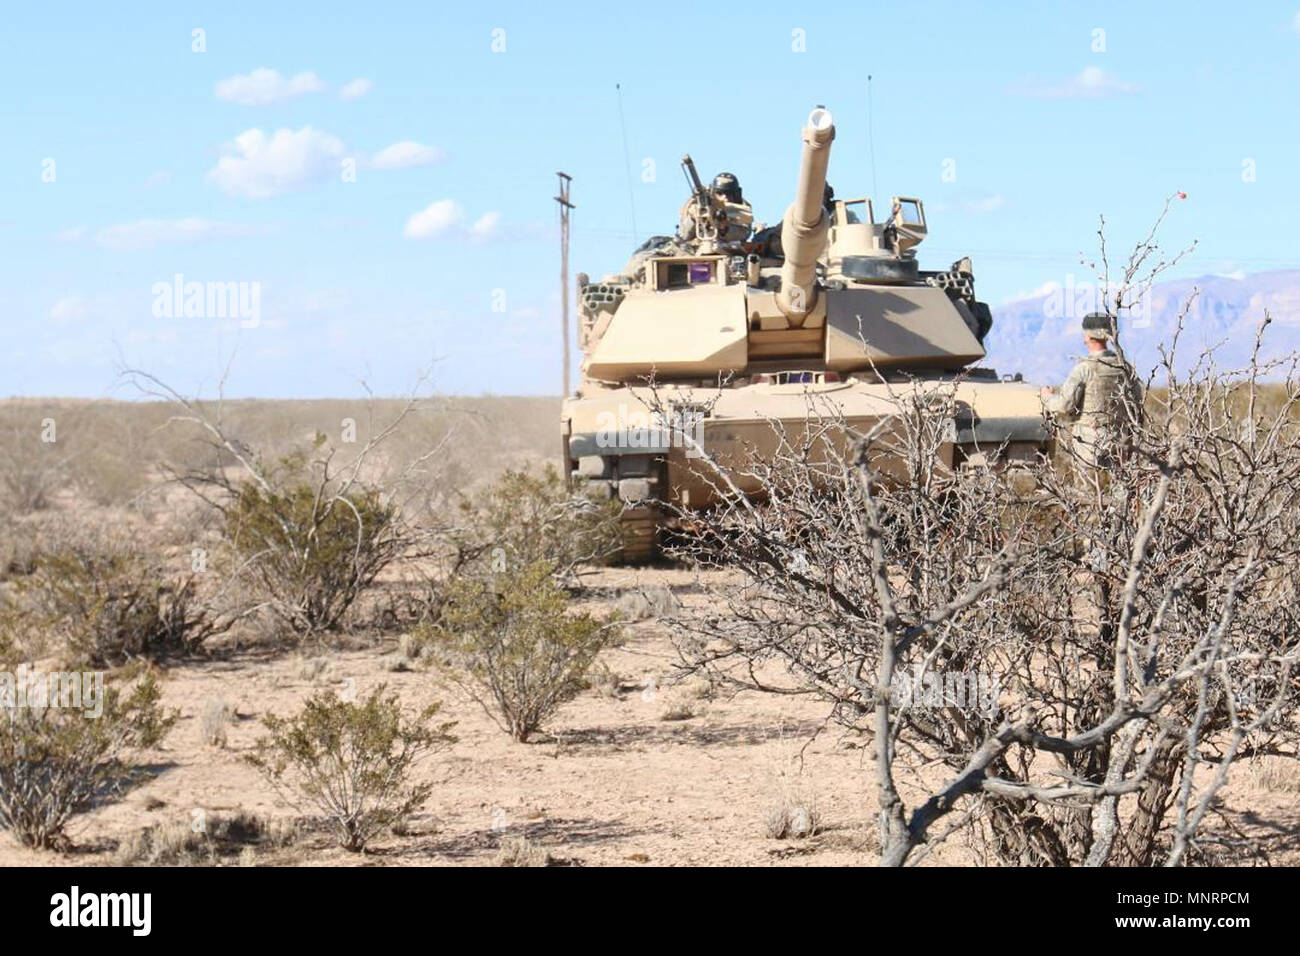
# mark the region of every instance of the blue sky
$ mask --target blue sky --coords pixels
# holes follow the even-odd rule
[[[1174,190],[1186,190],[1162,236],[1170,248],[1201,240],[1177,274],[1248,273],[1300,266],[1300,140],[1295,127],[1300,79],[1300,0],[1233,6],[1190,3],[969,4],[909,3],[656,5],[612,4],[62,4],[57,17],[35,3],[9,8],[0,42],[0,182],[0,394],[113,396],[120,364],[148,368],[182,390],[211,392],[229,363],[228,395],[307,396],[402,393],[431,364],[435,388],[459,393],[557,394],[559,372],[555,170],[574,175],[572,269],[597,276],[621,266],[636,239],[671,231],[684,189],[676,161],[689,150],[707,178],[723,168],[738,174],[759,220],[777,222],[793,188],[801,122],[814,103],[829,106],[838,124],[830,175],[839,196],[871,194],[866,75],[873,74],[877,200],[912,193],[926,200],[931,230],[920,257],[931,268],[971,253],[980,294],[995,305],[1084,269],[1077,254],[1094,249],[1098,213],[1106,213],[1111,244],[1131,246]],[[258,283],[260,321],[156,315],[157,284],[183,281]],[[625,157],[615,84],[621,84],[628,143]],[[193,30],[202,29],[205,52],[194,52]]]

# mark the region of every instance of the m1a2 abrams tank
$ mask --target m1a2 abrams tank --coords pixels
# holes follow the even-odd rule
[[[974,297],[971,261],[966,257],[944,272],[921,271],[915,254],[927,231],[922,201],[896,196],[887,215],[878,220],[870,199],[834,199],[826,180],[834,129],[831,113],[818,106],[806,121],[795,197],[779,227],[751,231],[752,213],[734,176],[722,173],[706,188],[688,156],[682,161],[693,191],[683,208],[676,236],[657,236],[642,244],[622,271],[594,283],[579,275],[582,378],[562,407],[565,465],[570,478],[598,484],[624,503],[624,560],[650,559],[658,547],[665,502],[691,508],[709,508],[718,492],[699,467],[700,450],[719,463],[742,491],[753,492],[738,472],[750,455],[772,454],[777,442],[773,421],[794,432],[807,427],[812,406],[833,409],[851,428],[864,430],[897,412],[895,383],[914,382],[954,391],[959,410],[942,453],[946,464],[1032,457],[1047,444],[1037,389],[977,367],[991,322],[989,308]]]

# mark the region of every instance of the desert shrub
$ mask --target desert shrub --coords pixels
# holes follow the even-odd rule
[[[138,499],[149,485],[149,463],[132,444],[122,446],[106,443],[77,458],[71,470],[71,481],[79,493],[96,504],[103,506],[126,505]]]
[[[588,671],[585,680],[587,684],[602,696],[616,699],[620,697],[623,685],[623,677],[603,662],[597,660]]]
[[[585,676],[601,650],[619,638],[617,619],[599,620],[586,613],[568,612],[568,597],[555,581],[550,564],[540,560],[516,572],[503,573],[494,580],[462,579],[452,584],[441,622],[426,632],[437,653],[444,674],[476,700],[500,727],[521,743],[542,726],[564,703],[587,686]]]
[[[62,448],[54,443],[41,442],[36,434],[29,429],[15,430],[13,435],[0,442],[0,507],[14,514],[23,514],[48,508],[52,497],[67,481],[67,462]]]
[[[64,830],[70,818],[96,801],[119,792],[136,779],[136,770],[126,758],[131,751],[152,747],[160,741],[177,718],[159,706],[160,692],[153,677],[147,676],[125,696],[113,688],[105,688],[101,713],[96,717],[85,709],[48,706],[0,706],[0,824],[24,845],[37,848],[63,850],[70,846]]]
[[[359,853],[376,833],[401,821],[424,804],[432,790],[431,784],[411,784],[409,775],[415,762],[427,753],[445,748],[457,739],[449,732],[455,722],[434,723],[440,705],[435,703],[410,720],[403,719],[397,695],[384,696],[385,686],[380,684],[361,704],[349,702],[326,690],[309,699],[298,714],[288,719],[269,714],[263,721],[270,734],[259,739],[247,759],[293,807],[311,806],[325,815],[337,829],[340,846]]]
[[[196,652],[206,640],[229,629],[238,615],[217,613],[199,600],[195,576],[166,578],[164,571],[154,562],[109,544],[69,544],[34,555],[30,573],[14,581],[14,595],[0,603],[0,635],[7,635],[11,642],[33,652],[51,642],[73,660],[97,666],[118,666],[134,658],[157,659]]]
[[[699,716],[700,710],[696,704],[686,700],[673,700],[666,703],[660,714],[659,720],[667,722],[675,722],[689,720]]]
[[[406,543],[398,528],[398,509],[375,490],[354,488],[344,492],[326,493],[321,486],[302,481],[278,486],[249,481],[238,486],[233,500],[225,509],[225,535],[246,566],[269,610],[300,636],[335,629],[361,593],[373,583],[378,574],[402,553]]]
[[[1278,793],[1300,793],[1300,762],[1293,756],[1277,756],[1267,755],[1250,760],[1248,780],[1250,787],[1256,790]]]
[[[509,469],[478,497],[461,501],[466,549],[479,556],[489,573],[522,568],[542,562],[549,563],[557,577],[569,584],[578,565],[601,561],[619,549],[619,504],[569,492],[557,470],[548,464],[541,472]]]
[[[188,467],[164,460],[159,467],[221,516],[224,535],[238,558],[239,573],[263,601],[261,606],[299,637],[334,630],[378,575],[399,556],[422,557],[422,550],[411,547],[419,537],[402,517],[403,504],[416,498],[427,478],[425,466],[439,456],[440,443],[410,460],[395,474],[386,474],[381,446],[402,432],[424,404],[413,394],[386,423],[375,419],[377,401],[347,411],[371,411],[361,428],[364,439],[354,451],[335,447],[328,436],[342,422],[347,422],[341,442],[354,443],[356,422],[350,414],[334,420],[328,431],[317,429],[303,448],[297,424],[270,420],[271,406],[237,402],[236,424],[242,437],[233,432],[225,403],[186,398],[146,371],[130,368],[123,377],[146,395],[164,399],[180,410],[170,422],[185,427],[203,449],[202,458],[190,456]]]
[[[330,661],[325,656],[309,656],[302,658],[298,666],[298,675],[301,679],[313,684],[326,678],[330,668]]]
[[[922,857],[949,835],[962,832],[981,860],[1016,865],[1177,865],[1195,860],[1197,830],[1213,810],[1233,762],[1263,752],[1295,752],[1300,695],[1294,676],[1300,652],[1295,602],[1300,544],[1299,384],[1293,361],[1221,372],[1212,351],[1200,353],[1187,377],[1174,362],[1175,342],[1164,355],[1164,414],[1147,417],[1108,469],[1060,469],[1040,461],[1014,469],[942,466],[942,443],[958,410],[947,387],[913,384],[894,390],[892,422],[861,432],[831,414],[816,429],[837,444],[822,456],[810,455],[801,431],[777,432],[778,449],[746,466],[768,503],[762,510],[737,496],[698,516],[683,534],[689,556],[739,574],[709,585],[710,598],[677,643],[687,667],[732,687],[779,694],[813,694],[825,703],[827,718],[872,741],[881,861],[894,866]],[[1228,389],[1285,373],[1285,399],[1267,418]],[[722,467],[706,457],[697,468]]]
[[[500,867],[545,867],[551,863],[551,857],[544,848],[535,844],[525,836],[503,838],[498,848],[495,858],[495,864]]]
[[[764,819],[764,832],[767,837],[774,840],[797,839],[807,839],[820,833],[823,828],[821,815],[815,804],[805,805],[793,803],[789,799],[784,799],[768,809]]]
[[[227,741],[227,730],[234,713],[232,708],[225,700],[218,698],[208,698],[203,704],[200,714],[200,726],[203,742],[210,746],[225,748]]]
[[[628,591],[621,594],[616,604],[616,609],[625,620],[635,621],[668,617],[680,608],[680,602],[669,587],[657,585]]]
[[[35,570],[37,556],[39,549],[35,534],[28,528],[11,518],[0,518],[0,582],[28,575]]]
[[[297,838],[293,822],[264,818],[240,811],[232,816],[210,815],[200,823],[189,817],[144,827],[131,833],[120,843],[114,855],[114,864],[121,866],[163,866],[214,865],[234,859],[244,866],[246,854],[258,848],[273,849],[288,846]]]
[[[400,636],[398,643],[398,649],[400,656],[409,661],[413,661],[419,659],[425,649],[415,634],[408,633]]]

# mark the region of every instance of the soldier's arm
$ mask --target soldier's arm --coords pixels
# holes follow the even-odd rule
[[[1081,412],[1086,382],[1086,366],[1080,362],[1072,371],[1056,394],[1044,397],[1044,405],[1049,413],[1060,415],[1076,416]]]

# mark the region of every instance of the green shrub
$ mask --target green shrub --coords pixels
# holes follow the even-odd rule
[[[437,652],[444,676],[464,689],[515,741],[526,742],[563,704],[587,686],[585,676],[600,651],[620,637],[616,619],[599,620],[586,613],[567,612],[568,597],[554,580],[551,564],[539,560],[517,572],[501,574],[493,580],[461,579],[452,583],[440,623],[424,633]]]
[[[47,649],[66,652],[74,662],[86,662],[97,667],[118,666],[138,657],[153,660],[195,652],[206,640],[229,629],[234,619],[216,614],[198,600],[195,576],[166,579],[163,570],[154,562],[109,545],[70,544],[34,555],[30,574],[13,580],[13,596],[0,603],[0,643],[9,642],[33,655]]]
[[[454,722],[432,723],[441,706],[435,703],[409,721],[404,720],[397,696],[384,696],[385,685],[379,685],[361,705],[343,700],[331,691],[323,691],[308,700],[298,715],[287,719],[268,714],[263,721],[270,734],[257,740],[253,753],[246,758],[295,809],[307,804],[325,814],[337,830],[341,847],[358,853],[379,830],[398,824],[425,802],[432,790],[431,784],[412,785],[408,780],[414,763],[425,754],[448,746],[456,739],[450,732]]]
[[[225,535],[249,569],[268,608],[298,635],[312,634],[336,628],[358,597],[406,547],[397,525],[398,510],[373,489],[362,489],[330,495],[303,481],[280,489],[247,482],[238,487],[234,500],[225,510]]]
[[[477,498],[462,501],[461,507],[471,542],[489,573],[516,570],[541,562],[548,562],[561,580],[568,581],[579,564],[598,563],[617,551],[620,545],[618,522],[621,507],[618,502],[602,501],[569,491],[554,466],[548,464],[540,473],[524,470],[506,470],[498,480]]]
[[[159,704],[160,692],[152,676],[146,676],[124,697],[114,688],[105,688],[102,712],[96,717],[82,709],[41,706],[0,707],[0,826],[11,831],[24,846],[65,851],[71,844],[64,832],[69,818],[101,799],[119,792],[136,779],[136,769],[125,759],[129,751],[156,746],[174,723],[177,715],[164,713]]]

